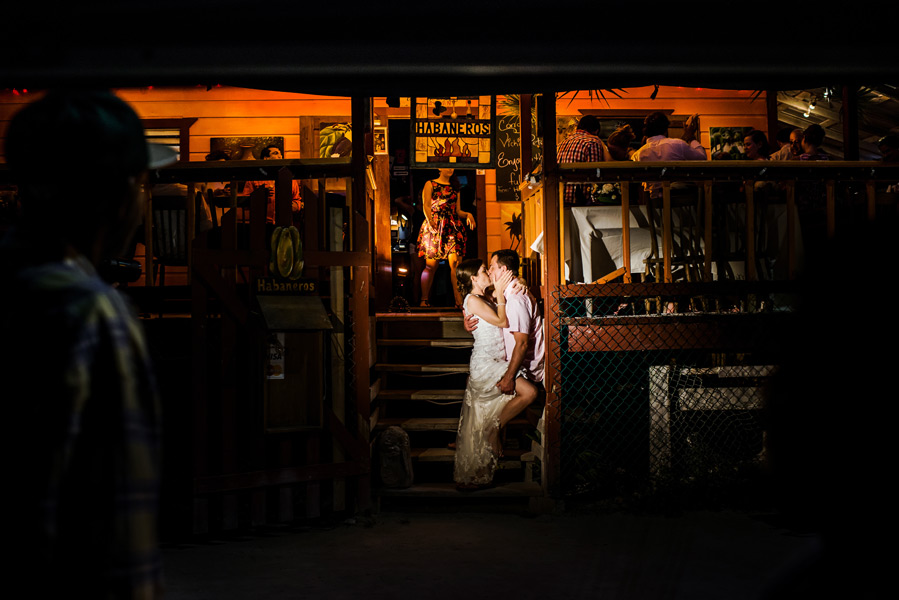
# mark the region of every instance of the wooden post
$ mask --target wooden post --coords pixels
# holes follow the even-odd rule
[[[366,511],[371,507],[371,488],[368,450],[370,406],[370,373],[371,337],[369,311],[371,267],[352,267],[351,289],[355,348],[354,364],[355,384],[355,402],[358,417],[356,427],[349,423],[351,430],[357,432],[360,438],[366,442],[362,444],[367,453],[363,456],[365,471],[359,478],[356,499],[359,510]],[[365,142],[366,136],[372,131],[371,114],[371,99],[354,96],[351,101],[354,134],[352,144],[353,170],[351,213],[353,252],[371,253],[366,219],[368,216],[366,190],[367,183]]]
[[[766,90],[766,108],[767,118],[768,138],[773,144],[779,128],[777,113],[777,90]]]
[[[543,264],[543,293],[545,320],[544,333],[546,344],[545,374],[546,402],[544,421],[546,437],[544,444],[546,463],[543,481],[545,493],[553,493],[558,490],[560,478],[560,425],[561,409],[556,382],[558,378],[555,357],[559,356],[560,350],[556,328],[558,321],[558,307],[553,304],[552,292],[561,285],[560,249],[562,245],[560,237],[561,207],[559,188],[559,176],[556,152],[556,108],[555,91],[548,91],[543,93],[544,203],[544,244],[545,260]]]
[[[858,109],[858,86],[850,85],[842,86],[842,103],[841,107],[844,160],[859,160]]]
[[[797,272],[796,231],[797,221],[796,216],[795,193],[795,181],[785,181],[786,192],[787,212],[788,277],[788,279],[795,279]]]
[[[744,185],[746,200],[746,227],[745,231],[746,237],[746,263],[745,265],[747,281],[755,281],[756,277],[754,223],[754,181],[744,181]]]
[[[153,221],[152,194],[147,190],[147,196],[146,209],[144,219],[144,230],[145,278],[145,285],[151,287],[155,284],[153,274],[154,263],[153,232]]]
[[[869,222],[873,222],[876,217],[876,204],[875,181],[868,179],[866,183],[867,210],[867,214]]]
[[[712,254],[713,200],[712,196],[713,192],[713,181],[704,181],[704,225],[703,232],[704,252],[703,281],[712,281],[711,271],[712,259]],[[719,279],[722,277],[719,272]]]
[[[386,311],[393,296],[392,247],[390,218],[392,213],[390,193],[389,161],[386,155],[374,156],[371,166],[374,176],[376,188],[373,192],[374,204],[373,208],[374,242],[375,277],[374,287],[375,293],[374,303],[377,311]]]
[[[323,231],[323,216],[326,212],[323,205],[325,190],[318,185],[319,180],[303,181],[302,193],[304,204],[304,222],[303,241],[305,250],[321,250],[321,237],[318,232]],[[319,151],[317,135],[317,121],[315,117],[300,117],[300,158],[319,158]]]
[[[625,181],[620,184],[622,199],[622,241],[623,265],[625,269],[625,273],[623,279],[624,283],[632,283],[631,256],[630,234],[629,223],[629,195],[630,181]]]
[[[486,201],[486,175],[482,174],[476,174],[476,186],[477,226],[476,230],[478,254],[479,257],[485,257],[487,252]],[[414,276],[419,277],[420,273],[415,272]],[[415,261],[413,257],[413,266]]]
[[[672,235],[671,212],[671,186],[670,181],[662,181],[663,199],[662,217],[663,229],[663,282],[668,283],[672,282],[671,258],[672,250]]]
[[[520,177],[522,182],[525,176],[532,170],[532,155],[531,140],[532,136],[531,117],[532,98],[530,94],[519,94],[520,141]]]
[[[275,209],[274,213],[276,225],[286,227],[292,225],[292,200],[293,178],[290,168],[282,167],[277,174],[274,193]]]
[[[187,185],[185,247],[186,259],[187,283],[190,284],[191,280],[192,248],[196,230],[196,186],[194,182],[189,182]]]
[[[191,283],[192,300],[191,305],[192,359],[191,365],[193,410],[191,415],[192,423],[191,433],[192,451],[191,461],[193,478],[198,478],[208,475],[208,446],[209,426],[208,422],[209,406],[209,349],[207,345],[208,335],[208,293],[205,283],[198,278],[192,278]],[[209,528],[208,499],[194,497],[190,531],[196,534],[207,533]],[[204,260],[207,255],[202,253]]]
[[[833,239],[835,232],[835,184],[834,180],[826,180],[826,229],[828,239]]]

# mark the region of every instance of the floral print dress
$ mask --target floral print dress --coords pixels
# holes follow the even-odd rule
[[[452,185],[431,181],[432,185],[431,209],[433,229],[428,227],[427,222],[422,225],[418,240],[419,256],[429,259],[445,259],[451,254],[455,254],[461,259],[465,257],[466,237],[464,229],[464,223],[456,213],[456,205],[458,201],[458,194]]]

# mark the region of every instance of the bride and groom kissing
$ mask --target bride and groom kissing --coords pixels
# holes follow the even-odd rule
[[[501,434],[507,424],[541,395],[543,390],[544,354],[543,320],[538,311],[535,299],[518,281],[520,262],[517,252],[505,249],[493,253],[488,266],[480,259],[469,259],[459,264],[456,273],[457,281],[464,298],[465,327],[474,337],[469,376],[464,396],[457,433],[454,478],[458,488],[465,491],[490,486],[502,452]]]

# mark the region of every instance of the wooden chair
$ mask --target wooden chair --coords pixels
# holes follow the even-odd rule
[[[179,196],[161,196],[152,198],[152,254],[153,260],[152,275],[154,283],[158,278],[159,286],[165,286],[165,266],[188,266],[188,248],[190,242],[188,232],[187,198]]]
[[[684,279],[688,281],[701,281],[704,258],[701,242],[703,235],[703,215],[704,207],[702,186],[692,186],[682,189],[670,190],[670,204],[672,215],[669,226],[671,243],[669,261],[672,271],[681,266],[682,270],[674,279]],[[647,275],[651,275],[655,281],[661,282],[666,280],[664,250],[659,247],[658,238],[664,239],[665,231],[664,224],[666,220],[662,198],[653,199],[647,193],[647,220],[650,233],[650,255],[645,259]]]

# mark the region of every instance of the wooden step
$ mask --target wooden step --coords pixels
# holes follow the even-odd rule
[[[383,418],[379,420],[374,429],[379,430],[384,429],[390,426],[396,426],[408,431],[445,431],[456,432],[458,429],[458,418],[401,418]],[[516,418],[508,423],[507,427],[518,427],[529,426],[528,420],[521,418]]]
[[[436,311],[424,311],[412,313],[375,313],[375,319],[379,322],[404,322],[427,321],[462,321],[462,315],[459,310],[446,312]]]
[[[375,318],[377,339],[457,339],[471,340],[473,335],[465,330],[461,313],[451,314],[396,314],[392,313],[385,315],[379,312]]]
[[[416,400],[454,402],[461,402],[464,397],[464,390],[452,389],[423,389],[419,390],[381,390],[377,397],[380,400]]]
[[[458,418],[381,418],[374,429],[379,430],[392,426],[396,426],[408,431],[445,431],[456,432],[458,428]]]
[[[421,462],[444,462],[449,463],[455,461],[455,450],[448,448],[412,448],[410,453],[413,460]],[[522,463],[535,461],[536,458],[533,452],[520,449],[505,449],[503,457],[499,459],[500,468],[516,468],[520,467]]]
[[[441,497],[447,498],[470,497],[479,497],[483,498],[494,497],[534,497],[543,495],[542,486],[538,483],[514,482],[496,485],[485,489],[473,491],[461,491],[456,488],[454,483],[440,483],[427,483],[415,484],[408,488],[402,489],[380,488],[378,492],[380,496],[399,497],[430,497],[434,498]]]
[[[469,363],[443,364],[395,364],[379,363],[374,366],[376,371],[385,372],[431,373],[460,373],[467,374],[469,371]]]
[[[472,348],[474,344],[474,339],[456,338],[424,339],[406,339],[384,338],[380,338],[376,341],[378,346],[398,346],[415,347],[413,346],[428,347],[461,348]]]
[[[411,448],[410,453],[412,459],[423,462],[453,462],[455,459],[455,450],[448,448]]]

